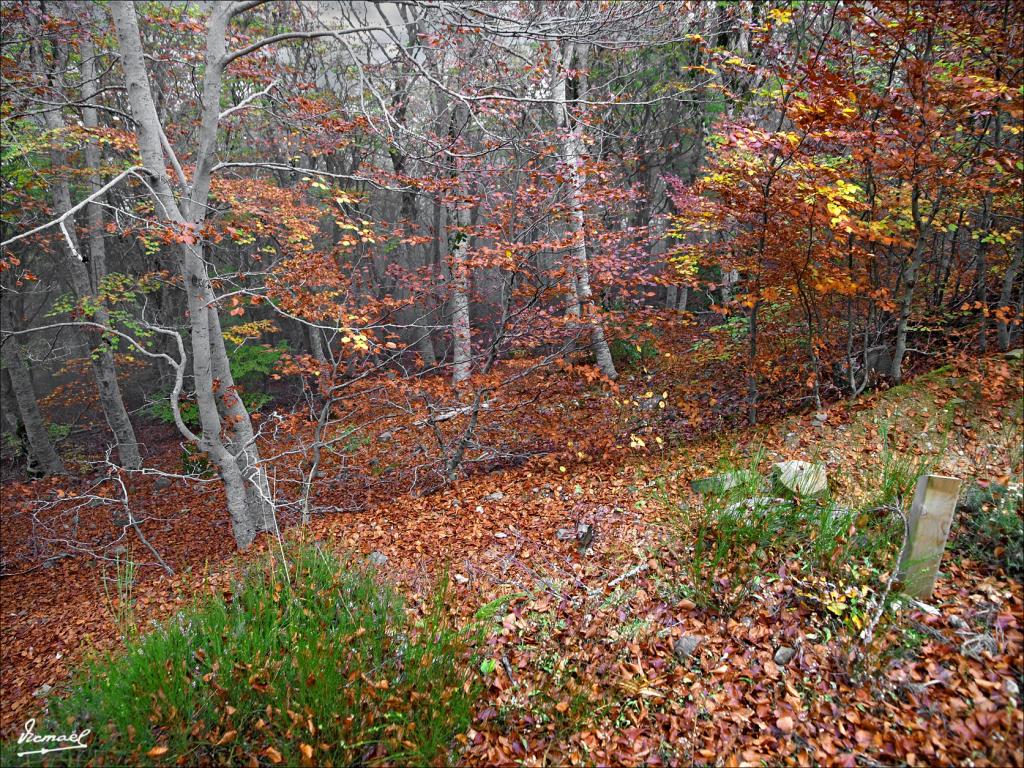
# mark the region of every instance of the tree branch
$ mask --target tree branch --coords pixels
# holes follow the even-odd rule
[[[126,177],[135,174],[138,170],[143,170],[144,166],[134,166],[120,173],[105,185],[88,196],[60,216],[28,231],[14,236],[0,243],[0,247],[7,247],[16,242],[54,226],[61,226],[67,237],[67,230],[62,226],[66,220],[91,202],[102,196]]]

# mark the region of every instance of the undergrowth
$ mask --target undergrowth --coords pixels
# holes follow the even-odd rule
[[[1024,487],[1020,484],[1003,485],[993,484],[985,487],[972,483],[963,494],[957,510],[953,544],[954,551],[994,570],[1003,570],[1010,578],[1021,580],[1024,576]]]
[[[81,671],[65,698],[51,700],[48,718],[35,731],[44,734],[92,729],[91,748],[48,755],[46,763],[99,761],[105,764],[210,764],[263,763],[348,765],[386,763],[428,764],[445,752],[454,736],[468,726],[479,680],[468,651],[474,631],[454,628],[445,607],[446,579],[436,591],[420,619],[411,619],[396,591],[365,568],[309,546],[293,546],[284,562],[270,559],[254,567],[231,593],[196,606],[145,637],[130,639],[122,653],[96,660]],[[27,747],[7,744],[3,764],[13,765],[13,752]]]
[[[799,577],[828,589],[833,585],[879,580],[891,566],[901,539],[902,523],[892,510],[907,496],[924,464],[884,450],[878,489],[869,503],[855,509],[842,506],[826,491],[814,496],[801,496],[782,487],[776,476],[760,471],[766,460],[762,450],[755,450],[745,463],[724,462],[715,478],[694,485],[703,495],[703,503],[677,514],[678,541],[684,544],[686,581],[682,591],[698,605],[726,613],[734,612],[783,565]],[[836,603],[834,614],[846,609],[851,592],[839,590],[846,597]]]

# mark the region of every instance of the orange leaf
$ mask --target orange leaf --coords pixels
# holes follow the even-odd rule
[[[777,719],[776,724],[779,729],[784,733],[791,733],[794,729],[794,722],[791,716],[784,716]]]
[[[147,752],[147,756],[151,758],[159,757],[165,754],[169,751],[169,748],[165,746],[156,746],[151,749]]]
[[[230,730],[226,731],[216,743],[216,746],[221,746],[230,742],[237,734],[237,730]]]
[[[263,752],[263,754],[271,763],[276,764],[282,762],[283,758],[280,752],[276,749],[272,747],[268,747]]]

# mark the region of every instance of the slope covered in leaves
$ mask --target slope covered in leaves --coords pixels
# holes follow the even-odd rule
[[[837,500],[857,508],[877,490],[882,472],[881,439],[902,457],[934,457],[937,470],[987,484],[1020,477],[1020,363],[998,355],[971,365],[952,365],[897,388],[815,414],[781,417],[757,431],[728,429],[728,394],[709,394],[696,420],[669,367],[636,367],[615,389],[558,376],[549,378],[530,420],[561,437],[557,449],[514,468],[472,475],[452,488],[421,497],[368,492],[358,512],[315,517],[308,535],[340,550],[375,553],[381,571],[417,601],[426,598],[444,569],[452,576],[451,611],[467,621],[479,606],[501,596],[510,600],[490,627],[476,662],[486,690],[475,706],[473,725],[452,747],[469,764],[749,762],[785,755],[794,761],[844,764],[906,762],[1022,763],[1020,702],[1022,586],[1001,568],[970,556],[968,527],[957,527],[932,608],[908,606],[880,623],[872,644],[859,644],[856,616],[869,618],[888,576],[894,545],[878,554],[882,565],[835,572],[854,577],[838,601],[795,554],[781,549],[762,559],[753,549],[713,575],[719,580],[757,583],[735,606],[708,601],[693,567],[694,515],[701,503],[689,484],[716,471],[723,461],[763,452],[763,464],[791,457],[825,462]],[[23,511],[30,498],[60,499],[81,490],[57,480],[4,486],[4,560],[11,575],[3,578],[3,731],[10,737],[66,683],[74,663],[121,642],[103,587],[104,564],[87,556],[32,561],[20,548],[32,517]],[[147,478],[132,492],[133,504],[146,506],[145,536],[177,572],[170,579],[155,568],[142,568],[135,587],[132,620],[142,631],[204,594],[226,594],[252,555],[234,556],[213,496],[204,487],[159,489]],[[103,538],[103,508],[78,505],[76,536]],[[594,540],[581,549],[575,537],[580,524],[593,527]],[[504,429],[521,437],[522,411]],[[364,446],[371,453],[397,450],[391,443]],[[335,488],[339,505],[352,489]]]

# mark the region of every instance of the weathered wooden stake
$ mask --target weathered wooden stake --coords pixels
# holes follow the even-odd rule
[[[934,587],[959,494],[960,479],[936,475],[924,475],[919,478],[908,520],[908,537],[900,560],[899,576],[904,585],[903,591],[909,596],[920,599],[926,599],[930,597]]]

